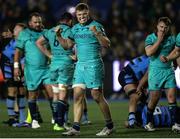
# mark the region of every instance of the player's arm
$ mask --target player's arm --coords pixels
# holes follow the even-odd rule
[[[61,32],[62,34],[62,30],[59,25],[58,27],[56,27],[54,31],[56,32],[56,35],[59,42],[64,49],[69,49],[73,47],[74,46],[74,42],[70,39],[66,39],[62,37]]]
[[[36,42],[37,47],[43,52],[41,53],[44,53],[48,58],[52,58],[52,54],[51,53],[47,48],[45,45],[47,44],[47,42],[45,38],[43,37],[45,36],[41,36]]]
[[[21,67],[20,66],[20,62],[19,64],[20,59],[22,56],[22,50],[21,50],[18,48],[16,48],[14,56],[14,79],[16,80],[20,80],[21,71],[20,69]]]
[[[144,86],[147,84],[148,80],[148,69],[146,72],[139,82],[136,90],[137,93],[142,93]]]
[[[145,49],[146,54],[147,56],[151,56],[155,54],[157,51],[160,45],[163,40],[165,34],[161,32],[158,32],[160,33],[156,33],[158,34],[157,41],[152,45],[148,45]]]
[[[91,26],[89,29],[93,32],[95,36],[98,40],[101,46],[108,47],[110,47],[110,41],[107,36],[103,35],[104,34],[100,31],[97,31],[96,26]]]
[[[160,60],[165,63],[169,61],[172,61],[176,59],[180,56],[180,47],[175,47],[171,53],[167,56],[162,55],[160,56]]]

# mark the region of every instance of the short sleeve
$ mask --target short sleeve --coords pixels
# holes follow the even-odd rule
[[[176,38],[176,47],[180,47],[180,33],[179,33]]]
[[[27,34],[23,31],[21,31],[18,36],[16,42],[17,40],[16,47],[16,48],[23,49],[24,49],[26,41],[26,38]]]
[[[145,47],[150,46],[148,45],[153,45],[154,42],[151,36],[149,35],[148,35],[145,40]]]

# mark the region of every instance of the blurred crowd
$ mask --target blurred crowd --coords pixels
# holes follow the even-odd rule
[[[49,1],[47,0],[0,0],[0,32],[5,31],[8,29],[12,29],[15,23],[20,22],[26,22],[29,13],[36,11],[40,12],[44,17],[44,22],[46,27],[49,28],[54,25],[58,22],[58,18],[63,11],[61,10],[67,10],[67,8],[75,5],[79,2],[86,2],[90,5],[93,17],[101,21],[105,27],[108,36],[111,40],[112,49],[107,51],[103,48],[102,53],[105,61],[111,61],[115,59],[119,59],[122,61],[131,59],[144,53],[144,40],[147,34],[153,31],[153,26],[154,22],[158,17],[163,16],[167,16],[171,19],[173,23],[172,30],[173,33],[177,34],[179,31],[178,25],[180,24],[180,0],[116,0],[108,1],[100,0],[96,1],[92,0],[84,0],[86,1],[78,0],[60,0],[62,1],[54,0]]]

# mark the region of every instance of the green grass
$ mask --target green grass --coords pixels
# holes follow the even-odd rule
[[[39,102],[40,110],[44,121],[45,122],[41,124],[41,128],[37,129],[25,128],[20,128],[10,127],[6,125],[2,124],[2,121],[7,120],[7,111],[5,106],[5,102],[4,101],[0,103],[0,121],[1,119],[0,128],[0,138],[64,138],[61,134],[61,132],[56,132],[52,130],[53,125],[51,123],[51,116],[48,103],[45,101]],[[124,128],[124,120],[126,120],[128,112],[127,111],[128,105],[126,101],[122,101],[118,102],[110,102],[110,106],[114,123],[116,132],[108,137],[113,138],[179,138],[180,134],[175,133],[171,132],[171,128],[158,128],[157,131],[153,132],[147,132],[143,129],[142,128],[134,129],[128,129]],[[99,131],[104,127],[104,123],[102,114],[97,106],[94,102],[89,102],[88,104],[88,108],[89,118],[92,122],[93,124],[91,125],[81,126],[81,135],[78,137],[87,138],[96,138],[95,134]],[[73,121],[72,109],[72,105],[71,107],[70,112],[70,120]]]

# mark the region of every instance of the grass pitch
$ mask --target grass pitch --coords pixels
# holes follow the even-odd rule
[[[6,106],[5,105],[5,101],[1,101],[0,104],[0,121],[1,119],[0,128],[0,138],[66,138],[60,134],[62,133],[60,132],[54,131],[52,130],[53,126],[51,123],[51,115],[49,105],[47,101],[40,101],[39,104],[40,110],[44,121],[41,125],[41,128],[37,129],[25,128],[20,128],[10,127],[7,125],[2,124],[2,120],[3,121],[8,119],[7,114]],[[147,132],[142,128],[132,129],[128,129],[124,128],[124,122],[127,118],[128,112],[128,105],[127,101],[112,101],[114,102],[109,102],[115,127],[115,132],[111,135],[107,137],[112,138],[180,138],[180,134],[175,133],[171,132],[171,128],[157,128],[157,131],[153,132]],[[104,126],[103,116],[102,115],[99,109],[95,103],[96,102],[90,101],[88,103],[88,109],[89,119],[92,121],[92,125],[87,125],[81,126],[81,134],[77,137],[84,138],[96,138],[95,134],[101,130]],[[72,106],[71,104],[70,108],[69,117],[71,122],[73,121]]]

